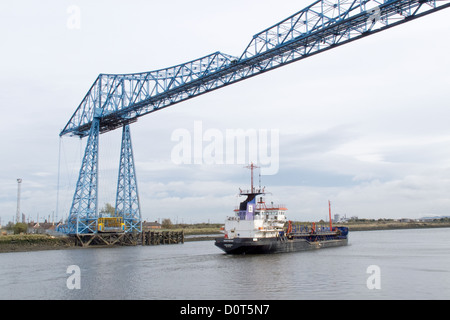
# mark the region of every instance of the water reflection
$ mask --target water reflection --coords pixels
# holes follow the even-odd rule
[[[450,229],[356,232],[352,233],[349,246],[322,250],[287,254],[230,256],[222,253],[211,241],[191,242],[175,245],[138,247],[98,248],[0,254],[0,299],[234,299],[411,299],[448,299],[450,295]],[[366,285],[368,275],[365,271],[369,265],[378,265],[381,270],[382,290],[369,290]],[[81,273],[81,290],[69,290],[65,284],[69,276],[66,272],[68,265],[79,265]]]

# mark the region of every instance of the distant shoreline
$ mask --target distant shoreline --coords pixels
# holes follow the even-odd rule
[[[42,235],[27,234],[23,235],[4,235],[0,236],[0,253],[19,252],[23,252],[51,250],[80,249],[83,247],[76,246],[72,238],[64,236],[62,237],[55,237],[47,235]],[[382,221],[375,222],[345,223],[334,224],[334,226],[344,226],[348,227],[350,232],[357,231],[394,230],[411,229],[450,228],[450,222],[404,222]],[[191,230],[186,234],[185,242],[198,241],[211,241],[220,234],[220,227],[215,230],[208,229],[207,233],[203,229]]]
[[[355,231],[364,231],[387,230],[415,229],[430,228],[450,228],[450,222],[402,222],[384,221],[380,222],[378,221],[371,223],[344,223],[334,224],[337,226],[344,226],[348,227],[350,232]]]

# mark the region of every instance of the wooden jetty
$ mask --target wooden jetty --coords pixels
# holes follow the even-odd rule
[[[74,235],[75,241],[75,245],[84,247],[93,246],[136,246],[139,242],[140,238],[138,233],[122,233],[112,232],[110,233],[102,233],[82,234],[78,234]]]
[[[173,244],[184,243],[184,231],[143,231],[142,234],[142,245],[152,245]]]
[[[74,241],[76,246],[88,247],[91,246],[125,246],[148,245],[154,245],[175,244],[184,243],[184,231],[144,231],[141,233],[131,233],[107,232],[103,233],[81,234],[73,235]]]

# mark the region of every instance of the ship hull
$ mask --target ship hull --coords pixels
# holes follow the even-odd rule
[[[334,247],[344,246],[348,244],[348,238],[344,238],[324,240],[314,241],[310,241],[305,238],[284,239],[278,238],[260,238],[255,241],[253,238],[242,238],[226,239],[222,237],[215,239],[215,245],[228,254],[257,254],[280,253],[296,252],[303,251]]]

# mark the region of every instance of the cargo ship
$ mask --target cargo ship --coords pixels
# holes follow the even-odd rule
[[[320,226],[313,223],[309,225],[300,225],[286,219],[287,208],[283,205],[266,204],[264,198],[266,193],[264,188],[254,188],[253,183],[253,170],[258,167],[252,164],[246,168],[251,168],[251,188],[247,190],[240,190],[240,196],[247,196],[234,211],[234,216],[227,217],[223,230],[224,236],[215,239],[215,245],[228,254],[242,254],[281,253],[302,251],[325,248],[343,246],[348,245],[348,227],[333,227],[331,217],[331,205],[329,201],[329,226]]]

